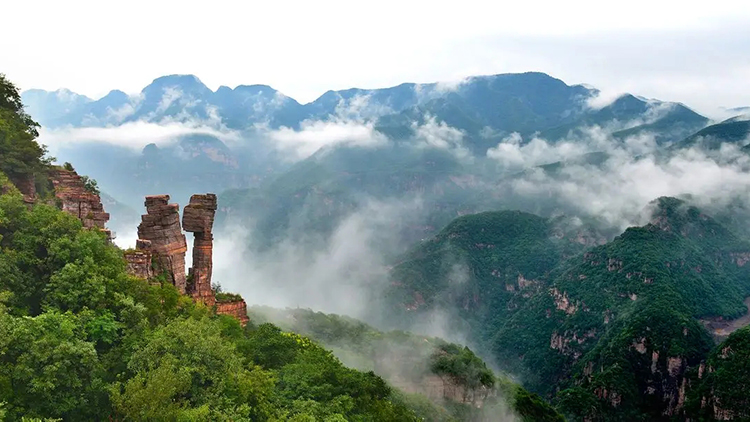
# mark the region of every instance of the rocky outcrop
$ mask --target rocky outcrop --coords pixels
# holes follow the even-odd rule
[[[249,320],[247,312],[247,307],[246,302],[242,299],[238,300],[229,302],[216,302],[216,313],[223,315],[228,315],[233,317],[240,321],[241,325],[246,325]]]
[[[169,203],[169,195],[146,196],[145,205],[148,213],[141,216],[142,221],[138,227],[139,239],[151,241],[150,250],[158,267],[153,269],[158,272],[164,272],[180,293],[185,294],[186,290],[185,255],[187,248],[186,240],[180,225],[179,210],[179,205]]]
[[[85,228],[98,229],[106,232],[110,239],[112,234],[104,226],[111,216],[105,211],[99,195],[88,190],[80,176],[76,172],[63,169],[53,169],[50,174],[50,178],[54,187],[54,194],[62,210],[80,219]]]
[[[215,313],[229,315],[239,320],[243,327],[248,321],[246,301],[236,295],[223,295],[218,303],[211,282],[212,276],[213,226],[217,203],[216,194],[194,194],[185,208],[180,226],[179,204],[169,204],[170,195],[161,195],[147,196],[145,202],[147,214],[142,215],[142,221],[138,228],[138,238],[135,249],[125,251],[124,255],[127,262],[127,269],[130,274],[146,279],[152,279],[157,274],[166,273],[168,281],[172,282],[181,294],[189,294],[195,300],[215,309]],[[194,233],[193,258],[193,266],[186,277],[185,270],[185,256],[187,245],[183,230]]]
[[[136,243],[136,248],[132,250],[127,250],[124,254],[127,264],[127,272],[132,275],[149,280],[154,276],[152,265],[151,241],[140,239]]]
[[[212,261],[213,239],[212,230],[217,204],[216,194],[210,194],[193,195],[188,205],[184,208],[183,217],[183,226],[186,231],[194,233],[193,254],[193,267],[189,270],[187,291],[194,299],[202,302],[209,306],[214,306],[215,300],[211,284],[212,270]]]

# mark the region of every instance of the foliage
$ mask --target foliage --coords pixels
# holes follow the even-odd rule
[[[81,178],[82,183],[84,184],[84,188],[89,192],[96,195],[100,195],[100,191],[98,187],[97,181],[85,175],[82,175]]]
[[[434,338],[417,335],[402,331],[382,332],[358,320],[348,317],[302,309],[277,309],[257,306],[251,308],[249,313],[253,321],[269,320],[279,324],[286,329],[305,334],[321,342],[346,364],[367,371],[371,370],[397,386],[401,386],[422,394],[399,395],[419,416],[432,421],[481,421],[485,416],[505,412],[509,415],[519,415],[526,421],[561,421],[562,417],[538,396],[530,393],[518,385],[504,378],[497,378],[484,362],[468,348]],[[428,386],[437,377],[461,393],[464,397],[437,396]],[[280,365],[291,357],[275,355],[273,365]],[[483,404],[479,407],[472,397],[483,397]]]
[[[0,171],[6,174],[13,182],[18,182],[30,176],[43,173],[51,158],[45,158],[46,148],[38,144],[35,139],[38,135],[38,126],[24,110],[18,89],[0,73]]]
[[[501,368],[522,378],[527,388],[553,400],[572,420],[664,420],[666,415],[690,412],[678,400],[684,378],[708,356],[713,341],[698,320],[711,317],[736,318],[747,311],[742,300],[750,294],[750,271],[744,262],[750,251],[750,244],[699,209],[677,198],[660,198],[651,204],[651,224],[630,228],[607,244],[586,248],[578,241],[601,237],[580,223],[560,230],[561,221],[505,211],[459,217],[436,236],[407,253],[391,272],[392,284],[386,296],[394,314],[407,321],[436,309],[447,310],[454,324],[466,324],[472,340],[480,344],[486,338]]]
[[[58,418],[65,420],[201,420],[238,421],[319,420],[404,421],[417,420],[407,401],[396,399],[391,388],[376,374],[348,369],[329,352],[307,338],[282,331],[269,324],[242,328],[233,318],[212,315],[212,311],[177,292],[168,282],[156,286],[126,274],[122,251],[107,242],[100,233],[83,229],[79,220],[53,207],[41,204],[28,208],[17,191],[8,191],[0,196],[0,379],[0,402],[7,421]]]
[[[731,416],[736,420],[750,420],[750,327],[745,327],[731,334],[728,339],[714,348],[708,357],[705,368],[694,371],[691,382],[698,385],[689,392],[687,407],[690,412],[699,415],[702,420],[721,420],[721,416]]]

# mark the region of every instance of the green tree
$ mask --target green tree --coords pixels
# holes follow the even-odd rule
[[[39,125],[24,111],[23,106],[18,88],[2,74],[0,74],[0,170],[16,182],[21,178],[38,173],[43,173],[47,165],[51,162],[51,158],[45,158],[47,150],[44,146],[38,144],[35,140],[38,135]]]

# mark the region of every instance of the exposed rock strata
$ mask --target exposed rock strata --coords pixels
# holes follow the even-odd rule
[[[188,276],[185,275],[185,254],[187,250],[186,240],[180,224],[179,205],[169,203],[169,195],[147,196],[145,202],[147,214],[142,215],[142,221],[138,228],[139,239],[134,250],[126,251],[125,256],[129,273],[146,279],[152,279],[157,273],[166,272],[168,278],[182,294],[189,294],[195,300],[215,309],[216,313],[229,315],[239,320],[243,326],[248,322],[246,302],[242,299],[224,302],[217,302],[211,285],[213,238],[212,231],[217,202],[216,194],[201,194],[192,196],[189,204],[184,208],[182,225],[186,231],[194,233],[193,264]]]
[[[138,228],[138,239],[149,240],[151,244],[150,250],[154,257],[157,265],[156,272],[166,272],[168,278],[182,294],[186,294],[185,254],[187,250],[187,242],[180,226],[179,205],[169,203],[169,195],[146,196],[145,205],[148,213],[141,216],[142,220]]]
[[[88,190],[78,174],[74,171],[70,171],[62,169],[56,169],[51,171],[50,177],[54,188],[54,194],[60,205],[62,210],[80,219],[85,228],[98,229],[106,232],[111,239],[111,233],[104,226],[111,216],[105,212],[100,196]],[[24,197],[31,195],[24,192]],[[29,186],[33,186],[33,178]]]
[[[193,266],[190,270],[189,275],[190,282],[186,290],[194,299],[202,302],[209,306],[214,306],[215,300],[211,285],[212,269],[212,257],[213,241],[212,228],[217,207],[217,199],[215,194],[196,194],[191,197],[189,205],[184,208],[183,219],[183,226],[186,231],[194,233],[193,254]]]
[[[216,313],[219,314],[232,316],[240,321],[241,325],[246,325],[249,320],[247,313],[247,306],[244,300],[242,299],[238,301],[226,302],[216,302]]]
[[[14,182],[14,183],[21,193],[22,193],[24,202],[28,204],[33,204],[36,199],[36,193],[35,176],[32,174],[23,176]]]
[[[124,255],[127,262],[127,270],[129,274],[149,280],[153,278],[154,274],[152,264],[151,241],[140,239],[136,241],[136,249],[126,251]]]

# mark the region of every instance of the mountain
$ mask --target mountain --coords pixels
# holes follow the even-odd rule
[[[391,272],[391,286],[384,300],[390,305],[389,320],[408,323],[438,310],[451,316],[454,325],[472,333],[474,341],[485,341],[502,369],[518,375],[531,390],[553,399],[571,420],[667,420],[671,417],[685,417],[686,378],[707,359],[714,342],[701,324],[710,317],[736,318],[749,311],[742,302],[750,293],[750,277],[745,257],[750,255],[750,243],[698,209],[676,198],[660,198],[652,204],[652,222],[644,226],[630,228],[610,242],[584,224],[556,226],[555,221],[520,212],[493,212],[461,217],[401,258]]]
[[[683,149],[698,146],[706,150],[717,150],[725,143],[734,144],[743,147],[747,144],[750,139],[750,120],[739,117],[737,118],[732,118],[705,128],[688,137],[674,146],[675,149]]]
[[[116,89],[97,101],[65,91],[51,93],[38,90],[25,91],[22,96],[32,117],[38,118],[44,129],[60,129],[60,139],[78,139],[76,128],[101,128],[101,131],[84,130],[85,140],[58,143],[54,152],[59,160],[79,163],[83,171],[98,180],[105,191],[112,192],[132,207],[138,207],[143,195],[161,193],[164,185],[188,191],[188,184],[197,183],[212,191],[253,188],[274,189],[284,181],[295,180],[301,168],[327,169],[318,175],[359,175],[360,181],[326,180],[325,184],[337,191],[355,191],[365,195],[383,191],[380,180],[395,178],[395,186],[402,186],[413,176],[408,167],[429,168],[436,178],[407,182],[424,191],[440,191],[445,184],[454,192],[455,180],[471,180],[502,169],[486,157],[487,151],[515,132],[521,135],[523,145],[537,135],[558,141],[593,125],[603,127],[614,136],[617,130],[638,134],[645,131],[667,142],[686,130],[703,127],[705,119],[679,104],[643,100],[629,94],[600,109],[589,108],[587,101],[599,92],[581,85],[569,85],[541,72],[476,76],[455,84],[433,83],[405,83],[390,88],[331,91],[304,105],[266,85],[222,86],[214,92],[193,75],[169,75],[158,78],[131,97]],[[450,196],[436,201],[475,211],[490,208]],[[322,144],[324,151],[314,157],[290,157],[288,148],[316,149],[308,144]],[[156,147],[136,148],[144,135],[153,139]],[[362,162],[378,162],[363,179]],[[367,151],[350,153],[337,150],[360,148],[361,144],[373,145]],[[358,155],[362,158],[341,164],[338,155]],[[308,190],[321,187],[315,178],[306,182]],[[448,153],[455,157],[441,157],[435,165],[425,160]],[[485,197],[487,192],[471,192],[470,197]],[[285,186],[281,191],[295,191],[295,186]],[[403,190],[396,189],[387,196],[399,195]],[[352,134],[352,127],[364,134]],[[326,144],[340,138],[333,146]],[[449,218],[457,216],[455,208]]]
[[[116,90],[96,101],[65,90],[50,92],[29,89],[22,94],[29,111],[43,126],[54,127],[63,125],[94,126],[142,120],[153,122],[219,119],[222,124],[234,129],[248,129],[257,124],[265,124],[272,128],[285,127],[298,128],[303,120],[325,120],[335,116],[359,120],[377,120],[384,131],[398,131],[427,115],[476,137],[486,127],[500,134],[518,132],[525,136],[546,131],[557,136],[564,136],[567,130],[584,125],[624,124],[639,119],[650,124],[647,114],[654,114],[656,109],[674,109],[652,119],[661,123],[650,128],[657,131],[682,123],[693,125],[700,123],[702,118],[682,105],[652,101],[648,102],[629,95],[619,98],[612,104],[597,110],[589,108],[586,101],[599,92],[581,85],[570,86],[543,73],[529,72],[519,74],[505,74],[471,77],[455,85],[432,83],[423,84],[407,83],[383,89],[351,89],[326,92],[314,101],[303,105],[266,85],[241,85],[233,89],[223,86],[214,92],[193,75],[171,75],[157,78],[137,95],[131,98]]]

